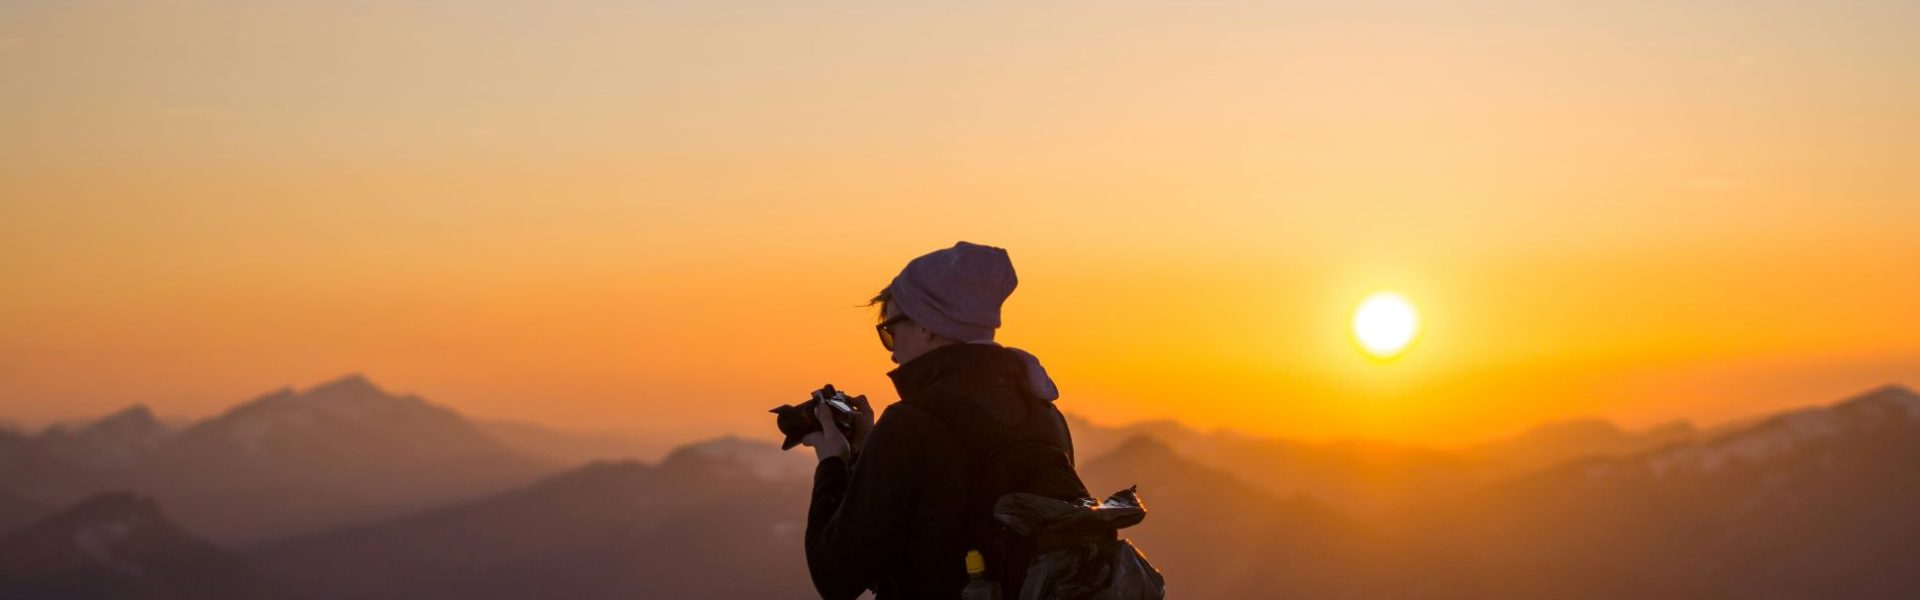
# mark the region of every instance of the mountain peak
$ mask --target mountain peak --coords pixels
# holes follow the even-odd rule
[[[1158,437],[1148,434],[1135,434],[1126,438],[1104,456],[1100,460],[1120,460],[1137,463],[1142,462],[1157,462],[1172,459],[1178,460],[1181,456],[1172,446]]]
[[[35,439],[44,454],[72,464],[93,468],[131,466],[144,460],[175,433],[173,428],[159,421],[145,405],[136,405],[79,425],[55,425],[41,432]]]
[[[103,429],[124,430],[142,430],[164,429],[167,427],[157,419],[149,407],[143,404],[136,404],[101,418],[88,425],[87,429],[98,430]]]
[[[388,395],[386,391],[379,387],[363,374],[358,372],[351,372],[335,379],[314,386],[305,391],[307,395],[331,395],[335,394],[346,395]]]
[[[1920,419],[1920,395],[1902,384],[1888,384],[1883,386],[1858,394],[1840,402],[1840,406],[1876,406],[1893,407],[1904,410],[1912,417]]]
[[[167,590],[168,596],[218,599],[259,597],[259,587],[252,572],[242,561],[187,531],[165,516],[154,499],[128,492],[111,492],[93,495],[64,510],[0,537],[0,581],[13,588],[0,587],[0,595],[11,597],[16,591],[31,590],[23,595],[42,597],[155,597],[155,590]]]
[[[356,372],[297,391],[291,386],[286,386],[229,409],[222,417],[198,423],[191,429],[204,429],[225,419],[240,417],[250,418],[265,415],[313,414],[321,413],[339,416],[354,415],[371,418],[377,415],[399,412],[406,413],[452,413],[412,395],[393,395],[382,389],[362,374]]]
[[[155,500],[129,491],[113,491],[97,493],[42,519],[30,527],[10,533],[6,541],[10,543],[24,537],[41,537],[54,546],[62,546],[77,543],[87,547],[110,543],[117,544],[133,530],[156,527],[170,529],[176,527],[163,516]],[[110,533],[116,539],[88,538],[90,532]],[[48,544],[43,543],[40,551],[52,551]],[[80,548],[91,553],[97,551],[98,547]]]
[[[143,404],[136,404],[118,411],[90,421],[81,421],[51,425],[40,434],[42,438],[64,437],[99,434],[116,435],[149,435],[170,429],[155,417],[151,410]]]

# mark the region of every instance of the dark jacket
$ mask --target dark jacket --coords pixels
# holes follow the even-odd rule
[[[896,404],[885,411],[851,465],[836,456],[817,465],[806,533],[807,562],[815,587],[825,600],[853,599],[867,589],[874,589],[877,600],[940,600],[957,598],[968,577],[964,569],[965,454],[959,439],[929,411]],[[1011,429],[1042,432],[1071,457],[1071,439],[1063,416],[1050,401],[1038,400],[1029,390],[1025,362],[1011,350],[992,344],[956,343],[931,350],[889,372],[903,405],[968,401]]]

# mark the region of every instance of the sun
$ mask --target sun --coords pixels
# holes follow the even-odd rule
[[[1395,357],[1402,353],[1414,338],[1419,326],[1418,316],[1412,304],[1404,297],[1394,292],[1377,292],[1366,297],[1353,312],[1352,325],[1355,338],[1365,352],[1373,357],[1383,359]]]

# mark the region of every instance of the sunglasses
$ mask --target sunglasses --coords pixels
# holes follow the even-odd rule
[[[885,320],[875,326],[882,344],[884,348],[890,351],[894,350],[894,334],[890,326],[896,323],[907,320],[906,315],[902,314]]]

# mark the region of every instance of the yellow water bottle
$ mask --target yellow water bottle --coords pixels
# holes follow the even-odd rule
[[[963,600],[1000,600],[1001,596],[994,582],[987,578],[984,557],[977,550],[968,550],[965,559],[965,567],[970,579],[960,595]]]

